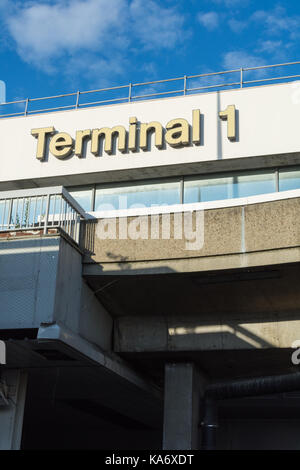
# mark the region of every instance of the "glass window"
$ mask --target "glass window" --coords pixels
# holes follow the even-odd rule
[[[193,179],[194,180],[186,179],[184,182],[184,203],[203,202],[207,201],[227,199],[233,197],[232,192],[232,177],[221,177],[217,178],[213,177],[207,178],[198,178],[197,180]]]
[[[300,169],[288,170],[290,169],[279,170],[279,191],[283,191],[295,189],[299,189],[300,187]]]
[[[181,178],[175,180],[166,180],[154,182],[143,182],[121,183],[113,185],[96,185],[95,205],[93,209],[93,186],[72,187],[68,189],[70,193],[85,211],[92,211],[128,209],[138,205],[144,207],[179,204],[181,200]],[[276,172],[272,170],[264,171],[258,171],[234,173],[230,175],[213,175],[206,177],[188,177],[184,179],[184,203],[190,203],[229,199],[276,192]],[[293,171],[285,170],[280,172],[280,190],[300,188],[300,168]]]
[[[136,184],[132,183],[131,185],[126,184],[116,187],[97,187],[96,191],[95,206],[95,211],[106,210],[128,209],[137,204],[147,207],[154,205],[165,205],[180,204],[180,181],[172,182],[167,182],[140,184]]]
[[[68,191],[71,195],[85,211],[91,211],[93,210],[92,206],[93,200],[92,202],[93,191],[91,187],[87,188],[86,186],[84,187],[78,188],[72,187],[74,188],[67,188]]]
[[[184,203],[200,202],[229,199],[274,192],[276,191],[276,184],[275,171],[270,171],[272,172],[264,173],[258,172],[250,174],[236,174],[231,176],[215,177],[192,179],[186,179],[184,183]]]
[[[276,191],[276,173],[273,171],[263,173],[259,172],[250,174],[243,174],[237,175],[233,177],[233,197],[246,197],[254,195],[262,194],[271,193]]]

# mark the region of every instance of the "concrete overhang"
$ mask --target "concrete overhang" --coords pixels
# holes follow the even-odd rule
[[[190,163],[172,164],[120,170],[115,170],[103,172],[81,173],[51,176],[47,177],[42,176],[37,178],[27,178],[16,180],[0,181],[0,190],[3,191],[17,189],[23,189],[55,186],[60,185],[67,187],[79,185],[87,185],[145,180],[161,178],[169,178],[182,176],[203,175],[218,173],[251,170],[258,170],[272,168],[277,168],[296,165],[300,165],[300,152],[283,153],[262,155],[255,155],[243,158],[239,157],[222,160],[201,161]]]
[[[112,410],[127,419],[129,423],[142,423],[151,429],[161,425],[162,393],[159,387],[136,371],[124,360],[112,352],[105,352],[61,325],[54,323],[42,325],[35,333],[37,338],[14,339],[14,332],[6,331],[7,341],[7,364],[2,368],[7,369],[21,368],[29,371],[49,369],[49,378],[53,375],[50,370],[54,369],[61,372],[56,379],[58,386],[56,400],[68,403],[78,403],[82,400],[92,402],[96,408],[99,404],[107,410]]]
[[[160,213],[158,207],[155,222],[157,224],[153,232],[153,215],[150,211],[133,216],[129,214],[125,219],[118,214],[110,219],[92,219],[86,223],[85,246],[86,254],[84,259],[83,276],[99,276],[108,275],[117,276],[197,272],[208,272],[231,269],[244,269],[300,262],[300,220],[298,216],[300,207],[300,195],[298,190],[220,202],[185,205],[173,212],[171,206]],[[134,238],[130,234],[132,227],[145,223],[145,235],[141,236],[136,228]],[[170,229],[167,236],[162,235],[167,217]],[[185,234],[185,221],[190,223],[190,235]],[[121,230],[125,227],[125,236],[120,237]],[[181,226],[181,234],[175,231]],[[115,228],[111,233],[107,232],[111,227]]]
[[[294,193],[292,197],[278,193],[267,200],[236,201],[235,205],[211,208],[204,209],[204,242],[201,249],[193,251],[185,250],[183,241],[172,238],[168,240],[111,240],[97,239],[97,222],[91,224],[95,236],[89,239],[94,249],[84,259],[83,274],[91,288],[114,318],[114,350],[139,365],[143,365],[155,375],[156,366],[162,370],[159,365],[160,361],[183,360],[195,361],[210,374],[221,376],[232,373],[238,375],[261,373],[294,367],[291,361],[292,343],[299,338],[300,292],[298,286],[300,270],[300,224],[298,215],[300,207],[299,194]],[[174,212],[171,216],[171,224],[174,219]],[[133,217],[127,220],[129,225]]]

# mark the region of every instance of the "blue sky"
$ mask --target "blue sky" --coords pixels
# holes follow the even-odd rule
[[[300,60],[300,1],[284,2],[245,0],[86,0],[22,1],[0,0],[0,79],[6,82],[7,100],[31,97],[46,96],[78,90],[85,90],[123,84],[236,68],[242,66],[252,66]]]

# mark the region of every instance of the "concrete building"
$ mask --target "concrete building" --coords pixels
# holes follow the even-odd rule
[[[231,85],[219,75],[220,85],[203,85],[203,76],[99,91],[0,105],[0,368],[0,449],[213,449],[299,449],[300,399],[299,347],[300,343],[300,293],[297,281],[300,270],[300,168],[299,97],[300,83],[294,75],[269,82],[253,69],[242,69]]]

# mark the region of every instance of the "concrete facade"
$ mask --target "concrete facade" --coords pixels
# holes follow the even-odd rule
[[[198,209],[193,206],[191,214],[187,203],[184,212],[170,213],[170,238],[165,240],[162,236],[162,229],[164,214],[158,214],[158,239],[151,238],[151,215],[141,215],[137,212],[135,217],[127,216],[125,221],[122,216],[116,220],[116,239],[105,239],[99,228],[99,224],[107,223],[109,225],[114,219],[99,220],[98,224],[92,221],[87,229],[88,234],[86,248],[88,252],[85,257],[84,273],[89,274],[96,273],[99,265],[102,271],[108,274],[128,274],[132,271],[146,272],[150,269],[154,272],[168,272],[212,271],[220,269],[243,268],[293,262],[299,261],[298,252],[300,237],[300,230],[297,219],[300,201],[297,189],[286,195],[286,199],[265,201],[264,197],[250,196],[245,203],[241,201],[236,202],[226,201],[226,206],[221,208],[205,208],[212,203],[202,203]],[[143,219],[148,228],[147,239],[132,239],[128,236],[125,240],[119,238],[119,226],[124,223],[127,228],[138,218]],[[175,227],[182,223],[187,212],[191,217],[191,235],[177,240],[174,235]],[[195,243],[191,250],[186,248],[187,242],[194,241],[198,215],[200,250]]]
[[[128,209],[105,213],[89,212],[82,217],[80,242],[76,243],[62,228],[53,228],[61,213],[54,213],[49,231],[38,231],[2,223],[0,242],[0,340],[5,342],[7,360],[0,370],[0,449],[68,448],[196,450],[214,442],[217,449],[235,449],[300,448],[295,437],[300,422],[298,385],[288,383],[290,377],[297,377],[298,365],[291,359],[300,338],[300,295],[298,285],[300,266],[300,188],[280,192],[224,200]],[[300,163],[298,108],[294,84],[284,84],[133,103],[4,119],[0,120],[1,140],[0,210],[5,210],[8,198],[1,198],[1,191],[61,184],[67,186],[127,182],[183,175],[230,174],[234,171],[291,168]],[[121,125],[128,129],[129,118],[135,116],[140,124],[159,120],[163,126],[172,119],[181,117],[190,123],[194,109],[201,111],[199,144],[157,148],[152,134],[145,150],[119,152],[114,143],[112,155],[107,155],[102,147],[98,157],[92,154],[89,140],[81,157],[71,154],[61,160],[50,153],[48,141],[44,159],[36,159],[37,141],[31,134],[32,129],[53,126],[56,132],[67,132],[74,138],[76,131]],[[236,106],[236,140],[227,139],[226,122],[220,121],[218,113],[230,105]],[[209,396],[209,387],[230,388],[235,380],[240,380],[239,395],[232,398]],[[264,393],[265,377],[274,378],[274,393]],[[286,387],[276,392],[276,379],[279,375]],[[118,234],[125,229],[126,236],[109,236],[109,227]],[[261,393],[249,393],[256,385]],[[141,236],[141,226],[147,233]]]

